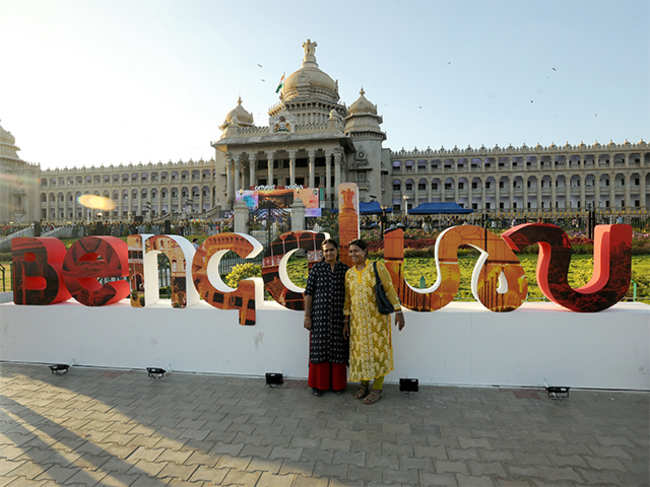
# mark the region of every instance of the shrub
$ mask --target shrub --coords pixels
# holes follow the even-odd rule
[[[249,263],[243,263],[234,266],[229,274],[225,277],[225,283],[232,288],[237,288],[239,281],[252,277],[261,277],[261,265],[257,264]]]

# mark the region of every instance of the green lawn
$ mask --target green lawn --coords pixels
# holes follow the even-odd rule
[[[432,285],[437,277],[434,259],[418,257],[420,258],[405,258],[405,272],[408,282],[415,287],[419,287],[421,278],[424,277],[425,287]],[[637,284],[637,299],[650,305],[650,254],[632,256],[632,278]],[[578,254],[573,256],[569,274],[569,282],[574,288],[585,284],[591,277],[593,263],[591,255]],[[457,300],[473,300],[470,287],[471,274],[479,252],[466,254],[459,256],[459,263],[461,271],[461,283]],[[540,300],[544,298],[537,285],[535,272],[537,259],[537,255],[527,254],[522,254],[518,256],[526,272],[529,284],[528,288],[529,300]],[[288,267],[289,275],[296,285],[304,287],[306,282],[307,270],[306,260],[302,258],[291,258]],[[5,268],[6,291],[11,289],[10,272],[9,262],[0,262]],[[631,285],[626,297],[631,300],[634,287]]]

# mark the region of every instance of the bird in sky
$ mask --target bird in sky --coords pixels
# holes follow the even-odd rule
[[[262,66],[264,65],[262,65],[258,63],[257,62],[257,66],[260,68],[264,67]]]
[[[553,72],[554,71],[558,71],[559,70],[555,67],[552,67]]]
[[[423,107],[422,106],[418,106],[418,109],[422,109]]]
[[[265,79],[261,79],[262,82],[265,82]]]
[[[531,99],[530,102],[531,104],[534,103],[534,100]]]

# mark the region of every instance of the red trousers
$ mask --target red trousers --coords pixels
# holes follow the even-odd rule
[[[327,390],[340,391],[345,390],[347,383],[347,375],[346,364],[342,364],[325,362],[314,364],[309,362],[308,386],[321,390]]]

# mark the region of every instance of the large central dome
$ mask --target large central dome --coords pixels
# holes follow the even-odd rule
[[[315,49],[318,43],[312,42],[308,39],[302,46],[305,53],[303,60],[302,67],[290,75],[285,82],[281,92],[281,99],[285,102],[298,97],[312,97],[315,95],[320,95],[335,103],[339,101],[338,87],[338,83],[327,74],[318,68],[315,56]]]

